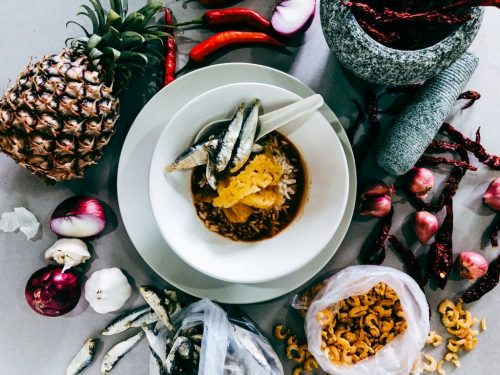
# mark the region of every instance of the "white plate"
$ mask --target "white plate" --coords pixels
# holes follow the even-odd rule
[[[300,100],[299,96],[279,87],[257,83],[238,83],[220,87],[209,91],[192,100],[173,117],[162,133],[153,154],[150,170],[150,202],[158,225],[167,243],[184,261],[196,269],[214,278],[237,283],[259,283],[280,278],[299,269],[316,257],[332,238],[342,218],[347,203],[348,187],[348,175],[346,158],[339,140],[332,127],[317,110],[290,123],[279,129],[299,150],[307,168],[308,179],[305,200],[297,219],[282,232],[270,239],[253,242],[233,241],[208,230],[198,217],[193,204],[190,185],[192,170],[186,170],[165,174],[164,167],[191,145],[196,134],[209,122],[228,117],[241,101],[249,104],[256,98],[261,99],[262,113],[267,113]]]
[[[138,116],[130,130],[123,147],[119,165],[117,186],[120,211],[125,227],[135,247],[151,268],[172,285],[192,295],[225,303],[243,304],[261,302],[281,296],[297,288],[309,280],[325,266],[338,248],[348,230],[355,204],[356,188],[356,177],[354,160],[348,139],[342,126],[332,111],[325,105],[319,110],[330,123],[339,137],[348,161],[350,186],[348,202],[344,216],[335,235],[322,252],[302,269],[280,279],[264,283],[252,284],[235,284],[214,279],[195,270],[180,259],[165,243],[157,226],[149,203],[148,190],[148,168],[156,141],[167,123],[176,112],[192,99],[209,90],[228,84],[242,82],[256,82],[272,84],[289,90],[303,97],[313,95],[313,91],[301,82],[285,73],[266,67],[253,64],[235,63],[216,65],[197,70],[178,79],[159,92],[145,107]]]

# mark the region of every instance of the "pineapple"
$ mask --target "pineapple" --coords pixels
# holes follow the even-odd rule
[[[0,150],[48,184],[82,177],[86,169],[101,159],[103,147],[109,142],[115,130],[115,124],[119,116],[120,103],[117,94],[126,87],[130,80],[143,73],[152,60],[159,61],[163,56],[155,48],[169,34],[160,30],[163,25],[148,25],[153,17],[164,5],[159,2],[151,3],[127,16],[121,0],[110,0],[110,11],[104,10],[99,0],[89,0],[93,8],[83,5],[84,12],[79,13],[87,16],[92,22],[92,33],[88,32],[84,27],[72,21],[84,30],[86,37],[72,39],[70,46],[57,55],[45,56],[39,61],[29,65],[20,75],[15,85],[9,89],[0,100]]]

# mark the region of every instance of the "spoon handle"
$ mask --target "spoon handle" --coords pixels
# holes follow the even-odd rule
[[[294,103],[269,113],[263,115],[259,117],[260,126],[260,130],[256,139],[257,140],[270,133],[280,127],[296,119],[321,107],[324,103],[323,97],[319,94],[315,94],[311,96],[300,100]]]

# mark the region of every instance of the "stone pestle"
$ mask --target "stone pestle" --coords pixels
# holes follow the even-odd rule
[[[471,51],[466,51],[456,62],[436,76],[426,81],[397,119],[394,125],[383,142],[378,152],[377,159],[378,164],[388,173],[398,175],[403,175],[413,167],[433,139],[445,120],[455,102],[477,67],[479,60],[476,54]]]

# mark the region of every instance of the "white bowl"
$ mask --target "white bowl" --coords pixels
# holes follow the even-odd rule
[[[160,136],[152,157],[149,179],[150,202],[159,229],[169,246],[187,263],[196,269],[214,278],[231,282],[246,283],[258,283],[280,278],[297,270],[313,259],[332,238],[342,218],[346,206],[348,193],[348,174],[346,158],[337,135],[323,116],[316,111],[292,122],[281,128],[280,132],[288,137],[300,151],[307,168],[310,187],[308,197],[297,217],[286,229],[271,239],[255,242],[236,242],[209,231],[198,217],[193,204],[190,186],[191,170],[174,172],[166,175],[163,169],[192,143],[197,132],[208,122],[229,117],[240,101],[249,103],[255,98],[260,98],[264,114],[301,99],[297,95],[275,86],[253,83],[242,83],[223,86],[207,92],[188,103],[172,118]]]

